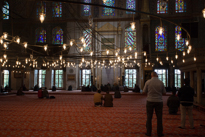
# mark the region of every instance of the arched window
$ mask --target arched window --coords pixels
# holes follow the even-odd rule
[[[175,9],[176,13],[179,13],[186,12],[186,4],[185,0],[176,0],[175,3]]]
[[[133,31],[130,26],[129,28],[125,29],[125,47],[130,48],[128,47],[132,47],[132,49],[136,50],[136,32],[135,30]]]
[[[177,50],[183,51],[185,48],[185,38],[182,38],[182,32],[181,27],[177,26],[175,28],[175,49],[179,49]],[[177,40],[177,36],[179,34],[180,38],[181,39]]]
[[[159,27],[160,26],[156,27],[155,32],[155,51],[167,51],[167,30],[164,26],[163,29],[162,33],[160,36],[159,31]]]
[[[90,16],[91,14],[91,6],[89,5],[83,5],[83,16]],[[91,3],[91,0],[84,0],[85,3]]]
[[[62,17],[62,3],[60,2],[54,2],[52,3],[53,5],[52,9],[53,13],[53,17]]]
[[[86,51],[90,51],[91,49],[92,33],[91,29],[85,29],[87,30],[83,31],[83,35],[85,40],[86,46],[87,47],[84,47],[85,52]]]
[[[46,30],[43,29],[43,28],[40,28],[36,29],[36,33],[35,31],[36,35],[36,43],[46,43]]]
[[[52,38],[53,36],[52,43],[55,44],[63,44],[63,30],[59,27],[55,27],[52,32]]]
[[[115,9],[104,7],[103,10],[103,16],[111,16],[109,15],[114,16],[115,15],[114,10]],[[114,7],[115,5],[115,0],[106,0],[105,4],[103,1],[103,5]]]
[[[9,3],[5,1],[4,1],[2,9],[3,13],[3,18],[4,20],[9,19]]]
[[[126,9],[135,10],[136,4],[135,0],[126,0]],[[126,11],[127,14],[135,14],[135,12]]]
[[[166,3],[162,3],[161,0],[157,0],[157,13],[159,14],[168,13],[168,2]]]
[[[46,16],[46,3],[44,2],[38,2],[37,5],[36,14],[38,18],[39,16],[40,13],[44,13]]]

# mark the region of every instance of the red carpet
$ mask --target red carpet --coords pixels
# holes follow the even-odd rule
[[[146,109],[145,111],[146,96],[136,95],[123,95],[121,99],[114,99],[114,107],[110,108],[100,107],[94,107],[93,102],[93,95],[55,95],[56,99],[38,99],[36,94],[26,94],[25,96],[7,95],[0,95],[0,137],[37,137],[41,136],[48,137],[46,136],[61,137],[131,137],[144,137],[146,130],[145,124],[146,122]],[[164,102],[163,117],[164,134],[168,137],[201,137],[205,135],[205,127],[201,127],[200,124],[205,124],[205,112],[199,112],[196,110],[193,111],[194,115],[195,129],[190,129],[189,127],[188,116],[186,123],[186,129],[181,129],[177,128],[180,124],[180,113],[177,115],[169,115],[166,103],[168,96],[163,97]],[[153,129],[152,136],[157,136],[156,125],[156,117],[154,114],[153,121]]]

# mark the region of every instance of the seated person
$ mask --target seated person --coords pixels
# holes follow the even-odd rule
[[[94,94],[94,106],[102,106],[102,102],[103,96],[101,94],[101,90],[98,90],[97,93]]]
[[[54,86],[52,86],[52,91],[56,91],[56,87]]]
[[[91,89],[92,87],[92,91],[95,91],[93,92],[97,91],[97,89],[95,85],[92,85]]]
[[[68,91],[72,91],[72,86],[70,85],[69,84]]]
[[[121,94],[119,90],[116,90],[114,94],[114,97],[117,98],[121,98]]]
[[[37,83],[34,87],[34,91],[38,91],[39,89],[39,87]]]
[[[49,96],[48,91],[46,86],[45,88],[42,92],[42,97],[45,98],[43,97],[49,98]]]
[[[0,92],[4,92],[2,86],[1,87]]]
[[[24,83],[23,87],[23,91],[28,91],[28,90],[25,85]]]
[[[113,98],[111,94],[109,94],[109,91],[106,91],[106,95],[104,97],[104,107],[113,107]]]
[[[140,89],[138,85],[135,84],[135,88],[134,86],[133,92],[139,92],[140,94]]]
[[[180,107],[180,102],[178,97],[176,95],[176,90],[174,90],[173,89],[172,94],[168,99],[167,101],[167,105],[169,108],[169,114],[177,114],[178,110],[179,105]]]
[[[8,92],[8,86],[6,84],[5,88],[5,92]]]
[[[20,87],[17,91],[17,94],[15,95],[24,95],[24,92],[21,90],[24,88]]]

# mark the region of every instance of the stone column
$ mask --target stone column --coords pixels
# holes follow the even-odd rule
[[[194,87],[194,72],[192,71],[190,71],[190,85],[193,89]]]
[[[201,104],[202,94],[201,95],[202,88],[201,84],[202,86],[202,75],[201,77],[202,74],[201,69],[198,68],[197,71],[197,103],[200,104]]]

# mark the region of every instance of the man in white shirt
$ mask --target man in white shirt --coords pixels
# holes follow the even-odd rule
[[[157,117],[157,132],[158,136],[164,136],[163,131],[162,120],[162,116],[163,102],[162,97],[163,93],[165,96],[166,92],[163,82],[158,79],[158,76],[156,72],[152,72],[151,75],[152,78],[146,82],[143,90],[142,94],[147,94],[147,105],[146,103],[147,120],[146,125],[147,131],[146,135],[149,136],[151,136],[152,128],[152,118],[154,109]]]

